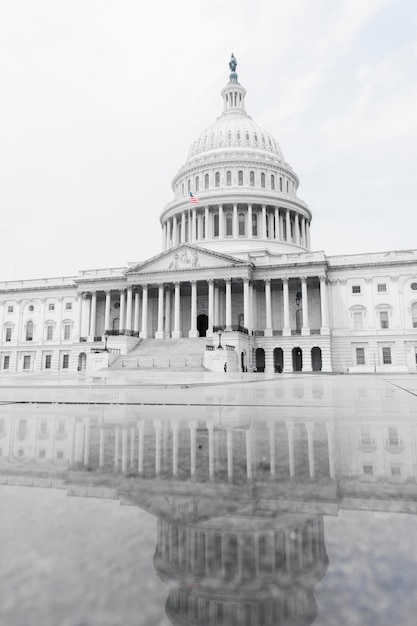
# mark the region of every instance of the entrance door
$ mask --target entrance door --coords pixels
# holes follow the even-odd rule
[[[241,371],[243,372],[247,372],[247,356],[245,351],[243,350],[241,353]]]
[[[84,371],[86,368],[86,361],[87,359],[86,354],[87,353],[83,352],[79,354],[78,361],[78,371]]]
[[[277,347],[279,348],[275,348],[273,353],[274,357],[274,371],[280,373],[283,371],[284,360],[283,357],[283,352],[282,348]]]
[[[293,371],[297,372],[298,371],[302,371],[302,351],[300,347],[294,347],[292,351],[293,367]]]
[[[313,347],[311,351],[312,366],[312,370],[315,371],[321,371],[322,367],[322,355],[320,347]]]
[[[257,348],[256,351],[256,371],[259,372],[264,372],[265,370],[265,352],[263,348]]]
[[[197,318],[197,328],[200,337],[206,337],[206,333],[208,328],[208,316],[204,314],[200,314]]]

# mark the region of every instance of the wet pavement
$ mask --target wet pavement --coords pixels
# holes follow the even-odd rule
[[[134,373],[124,376],[3,378],[0,384],[0,474],[2,558],[0,569],[0,624],[56,626],[207,624],[250,626],[279,624],[414,625],[417,605],[414,589],[417,576],[417,376],[378,376],[293,375]]]

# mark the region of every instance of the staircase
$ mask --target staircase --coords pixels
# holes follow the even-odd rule
[[[126,355],[122,355],[117,358],[110,367],[110,369],[160,370],[183,371],[205,371],[203,366],[205,347],[212,342],[204,337],[190,339],[186,338],[182,339],[168,339],[164,340],[156,339],[143,339]]]

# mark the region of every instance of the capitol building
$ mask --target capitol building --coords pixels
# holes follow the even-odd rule
[[[173,200],[161,211],[162,252],[157,256],[125,267],[79,271],[77,276],[4,282],[0,283],[0,368],[2,373],[92,371],[112,367],[186,367],[212,371],[303,372],[417,372],[417,250],[330,256],[312,247],[312,214],[306,202],[298,197],[299,177],[285,159],[277,140],[245,112],[246,89],[238,81],[236,58],[232,55],[228,82],[221,92],[223,109],[217,119],[194,140],[185,161],[172,180]]]

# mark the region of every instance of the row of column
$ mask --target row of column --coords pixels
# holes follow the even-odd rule
[[[163,247],[164,251],[181,243],[207,241],[215,238],[224,239],[226,231],[226,213],[232,213],[232,232],[230,237],[235,239],[242,237],[249,238],[272,239],[277,241],[288,242],[310,249],[310,223],[307,217],[297,212],[276,207],[272,210],[267,208],[265,204],[259,209],[254,210],[253,205],[249,204],[242,209],[236,202],[232,209],[226,208],[221,204],[215,207],[209,206],[198,209],[194,207],[181,212],[167,219],[162,226]],[[215,234],[214,216],[218,214],[218,233]],[[253,222],[255,214],[257,222],[256,235],[253,234]],[[244,217],[244,227],[239,226],[239,217],[242,213]]]
[[[136,471],[141,475],[144,473],[145,453],[145,422],[141,421],[137,423],[138,437],[138,444],[136,456],[136,431],[135,427],[124,428],[120,426],[115,426],[114,468],[119,469],[121,463],[121,472],[126,473],[129,468]],[[162,465],[162,430],[163,424],[161,420],[153,421],[155,440],[154,463],[155,476],[160,476]],[[289,468],[289,476],[292,480],[296,476],[295,455],[295,439],[294,434],[295,422],[286,420],[285,424],[287,432]],[[196,476],[197,450],[197,422],[192,421],[187,424],[189,429],[190,475],[193,480]],[[170,425],[172,430],[172,474],[174,478],[178,477],[179,467],[179,425],[178,421],[172,421]],[[226,463],[228,480],[232,483],[234,475],[234,451],[233,428],[226,428]],[[253,460],[254,430],[250,428],[245,431],[246,467],[246,475],[248,482],[253,479]],[[208,433],[208,478],[211,482],[215,477],[215,462],[214,427],[212,423],[207,423]],[[314,423],[306,423],[309,471],[310,478],[315,479]],[[329,477],[335,479],[334,444],[334,425],[330,423],[325,423],[328,447]],[[276,476],[276,439],[275,426],[268,426],[270,473],[272,477]],[[105,465],[105,429],[100,427],[99,462],[100,468]]]

